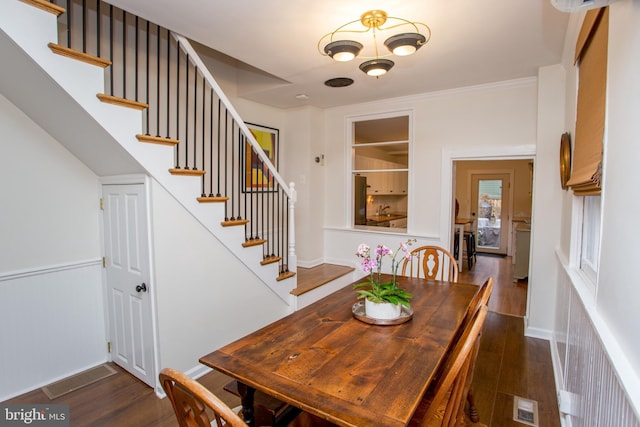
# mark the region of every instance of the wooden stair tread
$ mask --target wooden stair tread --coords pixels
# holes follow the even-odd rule
[[[151,143],[162,145],[173,146],[179,144],[179,140],[175,139],[168,138],[156,136],[147,135],[143,134],[137,134],[136,137],[140,142]]]
[[[97,94],[98,99],[102,102],[110,104],[133,109],[138,110],[143,110],[148,108],[148,104],[137,101],[100,93],[101,94]]]
[[[168,171],[173,175],[194,176],[201,176],[207,173],[205,172],[207,171],[201,170],[183,169],[181,168],[172,168]]]
[[[66,12],[66,9],[62,7],[50,2],[46,0],[21,0],[22,2],[30,5],[45,11],[57,15],[55,16],[60,16],[61,14]]]
[[[225,196],[202,196],[197,198],[197,201],[201,203],[216,203],[225,202],[229,200],[229,198]]]
[[[55,53],[62,56],[81,61],[86,63],[104,68],[112,64],[110,60],[105,59],[101,58],[69,48],[59,45],[55,43],[48,43],[48,47]]]
[[[257,246],[265,244],[267,241],[263,239],[250,239],[252,240],[248,240],[243,243],[242,246],[246,248],[247,247]]]
[[[279,262],[282,258],[279,256],[268,256],[270,257],[266,257],[261,261],[261,265],[267,265],[273,263]]]
[[[289,272],[284,272],[279,274],[279,275],[276,279],[277,281],[281,281],[292,277],[296,276],[296,272],[292,272],[288,271]]]
[[[249,219],[237,219],[233,220],[226,220],[220,223],[223,227],[234,226],[245,225],[249,223]]]
[[[320,265],[310,268],[297,267],[297,288],[291,291],[292,295],[298,296],[310,291],[340,277],[350,273],[356,269],[353,267],[331,264],[320,264]]]

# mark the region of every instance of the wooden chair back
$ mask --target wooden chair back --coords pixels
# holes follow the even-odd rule
[[[480,339],[478,339],[472,351],[473,353],[471,357],[472,362],[469,367],[469,372],[465,383],[463,393],[467,396],[467,400],[469,404],[469,416],[472,422],[478,423],[480,419],[471,387],[472,382],[475,369],[475,363],[479,349]],[[484,283],[474,297],[474,299],[470,305],[464,320],[470,319],[476,309],[480,306],[487,306],[491,295],[494,284],[494,280],[493,277],[489,277]],[[463,417],[464,405],[460,405],[458,418]]]
[[[180,372],[166,367],[159,374],[161,384],[171,402],[180,427],[209,427],[213,425],[235,427],[247,427],[246,423],[223,402],[204,386]],[[213,424],[207,408],[211,411],[216,424]]]
[[[411,251],[411,257],[403,261],[401,273],[403,276],[424,278],[428,279],[454,282],[458,282],[458,266],[455,259],[451,253],[442,247],[434,246],[421,246]]]
[[[483,284],[473,298],[469,305],[463,321],[463,325],[467,323],[471,318],[480,305],[488,305],[494,283],[493,277],[489,277]]]
[[[430,386],[427,393],[410,424],[411,425],[427,426],[431,425],[456,426],[460,422],[459,415],[466,399],[465,387],[470,370],[470,366],[474,365],[477,354],[474,350],[477,344],[487,313],[487,305],[481,305],[474,313],[471,320],[466,326],[462,335],[447,358],[441,375],[435,378],[435,383]],[[441,422],[434,424],[434,419]]]
[[[482,287],[480,291],[481,297],[481,301],[480,303],[484,305],[488,305],[492,292],[493,287],[494,285],[494,281],[493,277],[489,277],[486,282],[482,285]]]

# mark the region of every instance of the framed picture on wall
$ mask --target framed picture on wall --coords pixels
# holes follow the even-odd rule
[[[262,160],[252,148],[248,140],[246,146],[244,180],[245,183],[244,187],[246,192],[263,191],[275,191],[275,182],[274,178]],[[274,128],[250,123],[246,123],[252,134],[272,164],[277,170],[279,135],[279,130]]]

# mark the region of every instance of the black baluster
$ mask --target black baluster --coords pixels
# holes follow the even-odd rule
[[[101,6],[102,2],[99,0],[96,3],[96,29],[97,33],[96,46],[96,56],[100,58],[101,52]]]
[[[110,4],[109,9],[110,27],[109,44],[110,56],[109,58],[111,62],[110,71],[110,90],[109,94],[112,95],[114,94],[114,66],[113,62],[114,58],[114,25],[113,6]]]
[[[177,41],[176,50],[177,61],[176,66],[176,130],[177,139],[181,139],[180,136],[180,58],[181,54],[180,43],[181,42]],[[176,168],[179,169],[180,167],[179,163],[180,153],[180,143],[176,148]]]

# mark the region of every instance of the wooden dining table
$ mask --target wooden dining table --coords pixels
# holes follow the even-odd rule
[[[354,317],[352,307],[357,302],[356,293],[350,285],[310,305],[202,357],[199,362],[239,380],[245,422],[253,426],[253,397],[256,389],[303,410],[341,426],[403,426],[407,425],[437,369],[443,360],[462,321],[468,306],[479,287],[471,284],[455,283],[401,277],[399,281],[400,286],[413,294],[411,305],[413,312],[407,322],[394,325],[380,325],[367,323]]]

